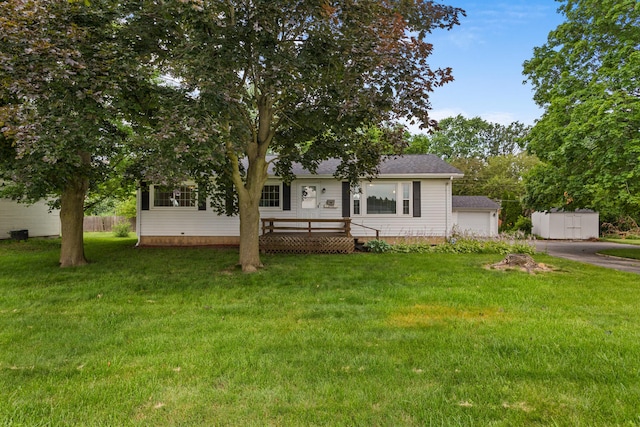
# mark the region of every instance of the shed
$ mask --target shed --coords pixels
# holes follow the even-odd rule
[[[59,210],[51,210],[45,201],[40,201],[30,205],[19,203],[13,200],[0,198],[0,239],[7,239],[12,236],[12,232],[21,231],[20,236],[39,237],[44,237],[59,236],[61,231],[61,227],[59,215]]]
[[[461,232],[479,236],[496,236],[498,233],[498,212],[500,208],[499,204],[485,196],[452,196],[452,208],[453,222]]]
[[[572,240],[585,240],[599,237],[599,213],[592,210],[583,209],[572,211],[567,211],[560,209],[553,209],[543,212],[533,212],[532,217],[532,233],[540,237],[547,239]]]

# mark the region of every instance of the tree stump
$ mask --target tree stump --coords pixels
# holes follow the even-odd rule
[[[500,269],[514,268],[522,270],[532,274],[536,271],[549,271],[549,268],[543,264],[538,264],[530,255],[526,254],[508,254],[502,261],[498,263],[491,266],[491,268]]]

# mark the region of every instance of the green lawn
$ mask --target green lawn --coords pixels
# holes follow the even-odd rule
[[[625,258],[636,259],[640,260],[640,248],[636,249],[620,248],[622,249],[609,249],[600,251],[601,254],[613,256]]]
[[[476,426],[556,425],[561,426],[640,425],[640,283],[639,276],[538,255],[537,260],[557,267],[555,272],[533,275],[512,271],[488,271],[482,266],[501,260],[501,255],[368,254],[300,256],[265,256],[266,269],[246,276],[233,267],[238,255],[234,250],[194,249],[133,249],[134,240],[92,236],[86,238],[86,252],[92,263],[88,267],[60,270],[57,266],[59,240],[0,241],[0,425],[10,426],[315,425],[453,425]]]
[[[603,238],[600,240],[610,242],[627,244],[634,245],[640,245],[640,239],[630,239],[610,238]]]

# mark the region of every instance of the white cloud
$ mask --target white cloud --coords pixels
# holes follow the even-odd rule
[[[447,40],[456,47],[462,49],[467,49],[475,45],[480,44],[484,44],[485,42],[482,36],[482,28],[478,27],[464,27],[451,32],[447,36]]]
[[[480,115],[486,122],[496,123],[504,125],[508,125],[518,120],[512,113],[506,112],[488,112]]]
[[[532,125],[534,120],[523,120],[517,117],[514,113],[497,111],[489,112],[485,112],[478,114],[470,114],[460,108],[443,108],[445,109],[432,110],[430,113],[430,118],[439,121],[443,119],[460,115],[468,119],[475,117],[479,117],[488,122],[492,123],[496,123],[507,126],[514,122],[519,121],[527,125]],[[405,125],[409,133],[414,134],[422,134],[427,132],[426,129],[420,129],[418,124],[411,125],[405,120],[400,122]]]
[[[453,117],[460,114],[466,117],[469,115],[465,111],[461,109],[451,108],[444,108],[446,109],[433,110],[429,112],[429,117],[437,121],[441,120],[448,117]],[[420,129],[420,128],[418,123],[412,125],[406,120],[401,120],[400,123],[406,126],[409,133],[414,134],[422,134],[427,133],[427,129]]]
[[[430,113],[430,117],[436,120],[441,120],[448,117],[454,117],[458,115],[461,115],[468,118],[469,114],[461,108],[444,108],[442,109],[432,110]]]

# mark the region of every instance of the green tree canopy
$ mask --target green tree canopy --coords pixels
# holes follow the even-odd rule
[[[546,45],[535,48],[533,58],[524,63],[524,73],[535,89],[534,99],[546,112],[533,128],[529,138],[531,151],[545,163],[533,171],[527,181],[527,204],[534,209],[561,207],[568,209],[594,208],[606,216],[631,215],[637,218],[640,213],[640,20],[640,4],[635,0],[567,0],[559,8],[567,19],[549,34]]]
[[[428,153],[437,155],[446,160],[461,158],[470,159],[468,158],[486,159],[493,156],[515,154],[522,151],[527,147],[525,137],[529,131],[529,127],[520,122],[515,121],[507,125],[489,122],[479,117],[467,118],[459,114],[458,116],[445,118],[439,121],[437,129],[431,134],[412,135],[409,139],[408,153]]]
[[[161,127],[153,139],[168,148],[157,146],[147,152],[149,159],[155,158],[156,169],[167,173],[170,160],[179,155],[187,169],[202,178],[211,165],[215,165],[218,183],[226,189],[231,182],[237,193],[240,218],[240,263],[244,271],[252,271],[261,266],[258,247],[260,194],[267,177],[267,153],[277,154],[276,169],[279,175],[291,180],[291,162],[299,161],[312,171],[319,161],[331,157],[342,158],[343,164],[335,174],[355,182],[363,173],[375,173],[382,154],[399,151],[403,144],[403,131],[392,126],[401,118],[414,117],[427,127],[432,124],[429,115],[429,92],[452,80],[451,68],[434,69],[426,62],[434,47],[427,40],[430,33],[437,28],[450,28],[457,23],[462,10],[425,0],[395,1],[258,0],[254,1],[175,0],[158,3],[153,15],[166,18],[157,22],[168,32],[162,46],[166,51],[157,54],[163,70],[175,80],[176,97],[162,114]]]
[[[125,143],[129,134],[122,122],[127,118],[121,113],[123,101],[144,78],[140,70],[137,48],[142,37],[129,32],[126,19],[135,9],[126,1],[94,0],[90,2],[63,0],[4,0],[0,4],[0,128],[2,133],[0,152],[0,178],[5,179],[4,195],[28,202],[47,197],[57,198],[61,209],[62,245],[60,259],[61,266],[85,265],[82,235],[83,208],[89,189],[107,184],[126,157]]]
[[[530,127],[516,121],[508,125],[488,122],[479,117],[469,119],[459,115],[441,120],[438,124],[438,129],[428,135],[423,134],[410,136],[407,152],[416,153],[429,153],[437,155],[447,160],[464,173],[464,177],[454,183],[452,190],[453,195],[483,195],[501,202],[501,219],[504,227],[514,226],[516,220],[523,212],[521,201],[525,194],[523,177],[540,162],[537,158],[526,153],[526,139]]]

